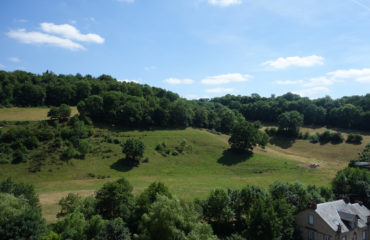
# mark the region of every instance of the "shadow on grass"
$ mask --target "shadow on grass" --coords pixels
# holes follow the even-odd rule
[[[128,165],[125,158],[122,158],[120,159],[111,165],[110,168],[120,172],[127,172],[131,170],[134,166],[129,164]]]
[[[230,149],[223,151],[223,156],[217,160],[218,163],[224,165],[230,166],[235,165],[239,163],[243,162],[247,160],[253,156],[253,152],[242,153],[238,153],[233,151]]]
[[[290,148],[292,146],[296,139],[294,138],[285,137],[279,136],[275,136],[270,139],[270,144],[278,146],[284,149]]]

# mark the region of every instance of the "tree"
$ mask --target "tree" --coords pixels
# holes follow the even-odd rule
[[[121,217],[124,221],[128,222],[131,216],[133,210],[134,204],[134,198],[132,192],[132,186],[126,179],[122,178],[114,182],[105,183],[101,189],[97,191],[96,196],[96,208],[97,212],[105,219],[113,219],[119,217]]]
[[[217,239],[212,233],[212,228],[207,224],[199,222],[200,215],[195,210],[193,206],[185,203],[183,203],[176,199],[169,199],[168,197],[161,195],[151,206],[148,213],[143,215],[139,228],[141,230],[140,239],[147,240],[169,240],[173,239],[196,240],[196,239],[213,240]]]
[[[51,107],[47,115],[51,120],[57,119],[62,120],[69,118],[71,114],[71,109],[68,105],[64,104],[62,104],[58,107]]]
[[[232,134],[229,140],[229,144],[231,145],[231,149],[236,151],[243,152],[251,152],[256,145],[265,146],[267,143],[269,138],[267,134],[256,129],[251,123],[245,121],[243,122],[237,123],[234,127],[232,131]]]
[[[117,218],[109,221],[105,224],[101,232],[97,235],[96,240],[129,240],[131,239],[129,230],[128,229],[121,218]]]
[[[278,118],[279,132],[287,136],[291,136],[295,137],[298,135],[300,127],[302,126],[304,117],[299,112],[295,111],[291,111],[289,112],[285,112],[279,115]]]
[[[129,138],[123,145],[123,147],[122,151],[126,156],[126,161],[131,165],[135,166],[139,165],[140,161],[143,156],[145,148],[145,147],[142,141],[138,140],[140,139]]]
[[[249,240],[254,240],[265,239],[276,240],[280,239],[281,232],[282,228],[281,223],[270,201],[263,201],[259,199],[251,206],[250,214],[247,220],[247,228],[244,235]]]
[[[332,180],[332,187],[333,191],[337,197],[341,197],[346,196],[350,197],[351,201],[357,200],[361,201],[368,207],[370,207],[370,198],[369,200],[370,192],[370,171],[356,168],[345,168],[337,173],[336,177]]]
[[[13,194],[5,193],[0,193],[0,240],[17,239],[25,239],[36,240],[40,239],[42,234],[46,231],[46,226],[44,221],[41,215],[41,207],[34,207],[29,204],[26,199],[22,198],[16,198]]]

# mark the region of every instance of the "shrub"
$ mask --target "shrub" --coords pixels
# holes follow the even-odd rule
[[[277,128],[271,127],[273,128],[267,128],[266,127],[265,132],[271,137],[276,135],[278,131]]]
[[[318,143],[319,142],[319,138],[318,134],[314,134],[316,135],[313,135],[308,138],[311,144],[312,143]]]
[[[25,157],[22,151],[20,150],[16,150],[13,154],[13,158],[12,163],[15,164],[21,163],[21,162],[25,161]]]
[[[359,144],[363,143],[362,142],[363,138],[360,134],[349,134],[347,138],[346,143]]]
[[[336,133],[332,133],[331,136],[331,143],[336,144],[342,143],[344,140],[344,138],[341,133],[337,132]]]

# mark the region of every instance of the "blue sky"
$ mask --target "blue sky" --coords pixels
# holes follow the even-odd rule
[[[289,91],[313,98],[329,95],[335,98],[352,95],[363,95],[370,92],[370,0],[186,0],[52,0],[2,0],[0,4],[2,11],[0,18],[0,70],[12,71],[18,69],[37,73],[41,73],[50,70],[58,74],[90,74],[94,76],[109,74],[119,80],[136,81],[174,91],[187,98],[213,97],[227,94],[246,95],[257,93],[263,96],[280,95]]]

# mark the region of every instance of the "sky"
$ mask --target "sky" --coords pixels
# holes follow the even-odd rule
[[[120,81],[133,81],[171,90],[188,99],[211,98],[228,94],[247,95],[254,93],[267,97],[292,92],[312,99],[328,95],[333,98],[370,93],[370,0],[174,0],[1,0],[0,7],[0,70],[10,71],[22,70],[40,74],[48,70],[58,74],[90,74],[97,77],[103,74],[108,74]]]

